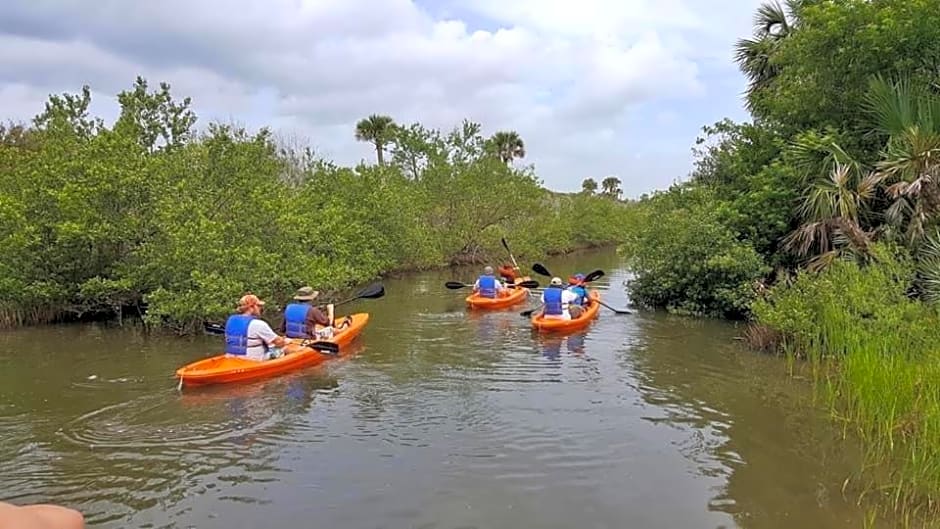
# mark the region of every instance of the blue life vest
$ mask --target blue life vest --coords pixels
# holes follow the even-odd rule
[[[580,285],[578,286],[570,287],[571,291],[578,296],[576,303],[579,305],[585,305],[587,301],[587,291],[585,287]]]
[[[284,313],[285,321],[285,334],[290,338],[311,338],[307,332],[306,327],[306,320],[309,312],[312,308],[311,304],[299,303],[291,303],[286,308]]]
[[[483,275],[478,278],[479,284],[479,295],[486,298],[495,298],[497,293],[495,276],[489,275]]]
[[[248,331],[249,325],[256,316],[239,314],[229,316],[225,326],[225,353],[229,354],[242,356],[247,355],[248,343]]]
[[[563,289],[561,288],[549,286],[543,293],[545,307],[544,314],[547,315],[559,316],[564,314],[562,299]]]

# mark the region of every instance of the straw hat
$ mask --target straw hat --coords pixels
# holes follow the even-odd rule
[[[293,299],[299,301],[313,301],[319,296],[319,292],[308,286],[305,286],[299,289],[298,289]]]

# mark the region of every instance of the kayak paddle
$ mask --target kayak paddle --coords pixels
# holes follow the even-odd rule
[[[383,297],[385,293],[384,285],[380,283],[374,283],[364,288],[355,296],[346,300],[333,304],[334,306],[338,306],[360,299],[377,299]]]
[[[539,263],[535,263],[531,269],[538,274],[548,277],[554,277],[548,269],[543,265]],[[592,282],[604,276],[605,274],[603,270],[598,269],[586,275],[584,279],[586,283]]]
[[[600,305],[605,307],[617,314],[632,314],[632,311],[631,311],[624,309],[617,309],[599,300],[597,300]]]
[[[326,341],[316,341],[310,342],[306,341],[299,344],[303,347],[308,347],[327,354],[337,354],[339,351],[339,346],[334,343]],[[224,335],[225,333],[224,326],[217,323],[211,323],[207,322],[203,324],[206,332],[210,334]]]
[[[206,333],[210,334],[221,335],[225,334],[224,328],[221,324],[208,322],[204,322],[204,329]]]
[[[539,288],[539,283],[533,279],[515,284],[510,283],[505,285],[506,288],[526,288],[528,289]],[[454,290],[464,288],[472,287],[475,285],[467,284],[455,281],[449,281],[444,284],[446,288]]]
[[[311,342],[305,341],[300,344],[302,347],[306,347],[314,349],[321,353],[334,355],[339,353],[339,345],[335,343],[327,341],[315,341]]]
[[[540,263],[536,263],[532,265],[532,270],[538,274],[548,277],[553,277],[551,273]]]
[[[505,238],[503,237],[501,240],[502,244],[509,254],[515,268],[518,268],[518,264],[515,259],[511,251]]]

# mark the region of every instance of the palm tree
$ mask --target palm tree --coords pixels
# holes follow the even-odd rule
[[[503,162],[510,164],[514,158],[524,158],[526,154],[524,143],[522,139],[516,131],[498,131],[489,140],[490,148]]]
[[[840,256],[850,255],[860,259],[867,259],[870,255],[870,246],[874,233],[863,228],[862,218],[869,213],[870,205],[876,194],[882,178],[878,173],[866,170],[862,165],[854,161],[835,143],[829,145],[830,155],[824,165],[831,168],[826,176],[818,179],[809,186],[798,212],[804,224],[785,238],[785,246],[802,257],[812,257],[809,264],[810,268],[817,269],[823,268]]]
[[[622,193],[620,188],[621,180],[613,176],[609,176],[602,181],[601,184],[603,194],[610,196],[610,197],[619,198]]]
[[[754,93],[767,86],[779,73],[779,68],[774,63],[774,57],[783,41],[799,26],[800,14],[805,0],[785,0],[786,9],[776,0],[763,3],[758,9],[754,18],[754,33],[752,38],[739,39],[735,47],[735,59],[742,71],[749,80],[749,95]]]
[[[598,186],[597,182],[592,178],[586,178],[582,183],[582,192],[589,194],[593,194],[597,192]]]
[[[384,164],[383,155],[385,145],[390,139],[395,126],[394,120],[389,116],[373,114],[368,117],[361,120],[356,124],[355,133],[355,137],[358,141],[369,142],[375,145],[378,165]]]
[[[894,201],[885,213],[890,223],[903,228],[908,244],[915,244],[924,238],[927,227],[940,213],[940,97],[920,87],[913,86],[906,80],[889,82],[880,77],[872,79],[867,98],[868,109],[874,118],[877,131],[888,136],[887,142],[880,161],[876,165],[876,169],[881,178],[890,184],[886,189],[887,195]]]

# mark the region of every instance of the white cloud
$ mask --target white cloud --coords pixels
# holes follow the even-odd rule
[[[386,113],[403,122],[420,121],[430,126],[450,128],[465,117],[483,123],[485,130],[516,129],[527,141],[528,160],[551,188],[577,190],[583,177],[621,174],[628,195],[683,176],[688,166],[688,148],[701,124],[718,119],[711,78],[735,75],[729,52],[732,40],[746,31],[757,0],[733,0],[705,3],[694,0],[441,0],[447,5],[419,5],[410,0],[174,0],[151,2],[123,0],[62,0],[54,1],[8,0],[0,4],[0,112],[24,120],[41,110],[41,102],[49,92],[76,91],[86,82],[96,91],[112,94],[131,85],[136,75],[172,83],[175,94],[192,96],[201,120],[233,119],[256,126],[271,124],[308,137],[316,146],[345,164],[372,157],[367,146],[353,142],[354,121],[372,112]],[[663,140],[643,145],[659,124],[674,128],[687,124],[689,136],[672,139],[669,152],[662,153]],[[669,108],[676,104],[704,106],[700,116]],[[650,109],[648,122],[636,122],[637,109]],[[434,12],[460,13],[461,18],[435,19]],[[726,107],[737,106],[734,94],[723,94]],[[677,158],[656,162],[655,154]]]

